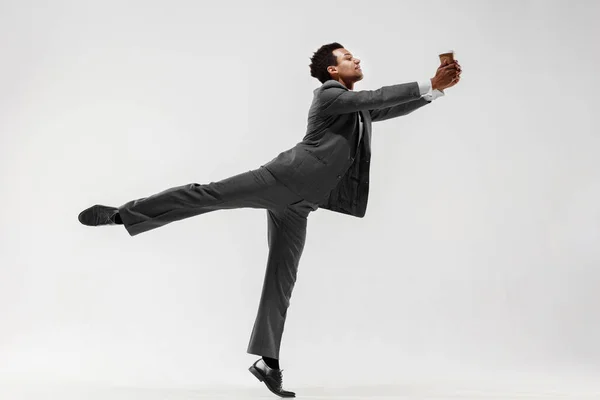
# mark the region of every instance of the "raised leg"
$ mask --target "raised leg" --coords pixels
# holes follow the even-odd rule
[[[272,210],[284,210],[288,204],[298,201],[299,197],[277,181],[269,171],[262,167],[220,181],[207,184],[193,183],[168,189],[148,197],[130,201],[119,207],[119,214],[128,233],[132,236],[163,226],[169,223],[220,209],[251,208],[262,208]]]

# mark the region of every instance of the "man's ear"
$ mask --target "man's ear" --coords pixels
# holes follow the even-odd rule
[[[327,66],[327,70],[330,74],[334,73],[337,73],[337,68],[333,66],[329,66],[328,68]]]

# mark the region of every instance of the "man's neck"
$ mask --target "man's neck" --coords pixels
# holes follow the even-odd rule
[[[349,82],[347,83],[342,80],[343,79],[338,79],[338,82],[342,84],[344,86],[349,90],[353,90],[353,88],[354,82]]]

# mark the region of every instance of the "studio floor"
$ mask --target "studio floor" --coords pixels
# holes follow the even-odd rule
[[[454,400],[521,399],[568,399],[573,400],[600,399],[600,390],[589,385],[577,385],[580,387],[567,387],[563,385],[559,388],[554,384],[546,385],[514,385],[504,388],[492,384],[487,389],[480,384],[455,386],[450,384],[445,387],[438,385],[395,385],[332,387],[296,387],[288,389],[296,392],[296,399],[328,400],[341,399],[368,399],[433,400],[450,399]],[[278,399],[279,397],[272,394],[262,385],[246,386],[202,387],[190,389],[169,389],[96,386],[72,385],[40,385],[10,384],[0,386],[0,398],[8,400],[186,400],[205,399],[234,400]]]

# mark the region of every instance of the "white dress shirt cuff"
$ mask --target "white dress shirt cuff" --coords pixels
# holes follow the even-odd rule
[[[429,101],[432,101],[439,97],[441,97],[445,95],[445,93],[437,89],[433,90],[432,89],[431,80],[426,80],[428,81],[422,81],[418,82],[420,93],[420,95],[424,98]]]

